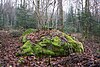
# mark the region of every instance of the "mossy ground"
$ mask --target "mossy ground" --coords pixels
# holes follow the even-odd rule
[[[41,55],[52,56],[61,56],[68,55],[72,53],[78,53],[76,52],[80,53],[84,51],[84,49],[82,43],[77,41],[70,36],[58,30],[52,29],[54,30],[43,30],[36,32],[31,32],[25,35],[24,35],[22,40],[24,41],[21,41],[25,43],[24,44],[21,48],[22,52],[26,54],[27,56],[27,52],[29,54],[33,54],[37,56],[43,56]]]

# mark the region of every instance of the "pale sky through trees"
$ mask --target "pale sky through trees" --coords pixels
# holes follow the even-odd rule
[[[69,6],[73,5],[75,8],[74,4],[75,6],[75,0],[73,2],[70,0],[64,0],[62,1],[63,3],[63,10],[64,12],[68,12],[68,10],[70,7]],[[16,0],[5,0],[6,3],[8,1],[9,2],[10,1],[13,5],[14,7]],[[51,12],[53,11],[50,9],[53,9],[53,6],[51,6],[48,8],[50,13]],[[32,5],[32,0],[26,0],[26,2],[30,2],[30,6],[32,6],[31,3]],[[22,0],[17,0],[18,4],[20,4],[20,1]],[[57,6],[56,4],[55,10],[56,12]],[[85,3],[85,0],[83,0],[83,3]],[[52,1],[54,0],[50,0]],[[3,1],[4,1],[4,0],[3,0]]]

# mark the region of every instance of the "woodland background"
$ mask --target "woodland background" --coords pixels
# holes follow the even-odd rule
[[[0,67],[43,67],[86,67],[100,67],[100,0],[0,0]],[[63,36],[59,34],[59,29],[61,34],[64,33],[69,37],[69,40],[77,39],[73,42],[79,41],[83,44],[84,48],[84,52],[80,53],[81,54],[73,53],[67,56],[49,57],[38,58],[34,56],[21,56],[17,57],[16,54],[19,50],[20,48],[23,44],[21,40],[22,34],[25,30],[29,30],[28,33],[29,33],[31,29],[33,32],[33,29],[38,31],[27,36],[31,36],[29,38],[33,41],[39,41],[39,40],[42,35],[46,35],[45,36],[51,31],[51,33],[54,33],[54,36],[57,32],[57,37],[59,40],[59,36]],[[67,41],[69,41],[64,36],[63,38]],[[74,37],[70,37],[69,35],[73,36]],[[56,46],[59,45],[58,43]],[[57,40],[56,38],[55,41]]]
[[[62,30],[67,33],[80,33],[84,34],[85,37],[88,37],[90,35],[100,35],[100,1],[98,0],[1,0],[0,3],[0,28],[13,29],[25,28],[23,29],[32,28],[36,28],[41,29],[43,27],[50,27]]]

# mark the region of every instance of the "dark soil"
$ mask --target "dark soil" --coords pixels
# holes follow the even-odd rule
[[[19,37],[13,37],[10,35],[9,34],[9,33],[4,31],[0,31],[0,67],[100,67],[100,42],[94,39],[95,40],[89,40],[91,39],[84,41],[84,44],[85,50],[82,54],[78,54],[74,53],[68,56],[64,57],[59,57],[45,58],[47,57],[41,58],[37,58],[34,56],[26,56],[16,57],[16,55],[15,55],[19,48],[22,44],[21,42],[20,44]]]

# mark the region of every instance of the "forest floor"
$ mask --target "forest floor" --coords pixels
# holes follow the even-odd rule
[[[4,31],[0,31],[0,67],[100,67],[100,42],[95,39],[93,40],[90,39],[85,41],[84,42],[85,51],[81,54],[76,54],[74,53],[68,56],[64,57],[54,57],[50,58],[50,62],[49,63],[49,58],[43,57],[45,58],[37,58],[34,56],[28,56],[16,57],[16,55],[15,55],[19,48],[22,44],[21,42],[20,44],[19,37],[12,37],[11,34],[10,36],[8,32]]]

